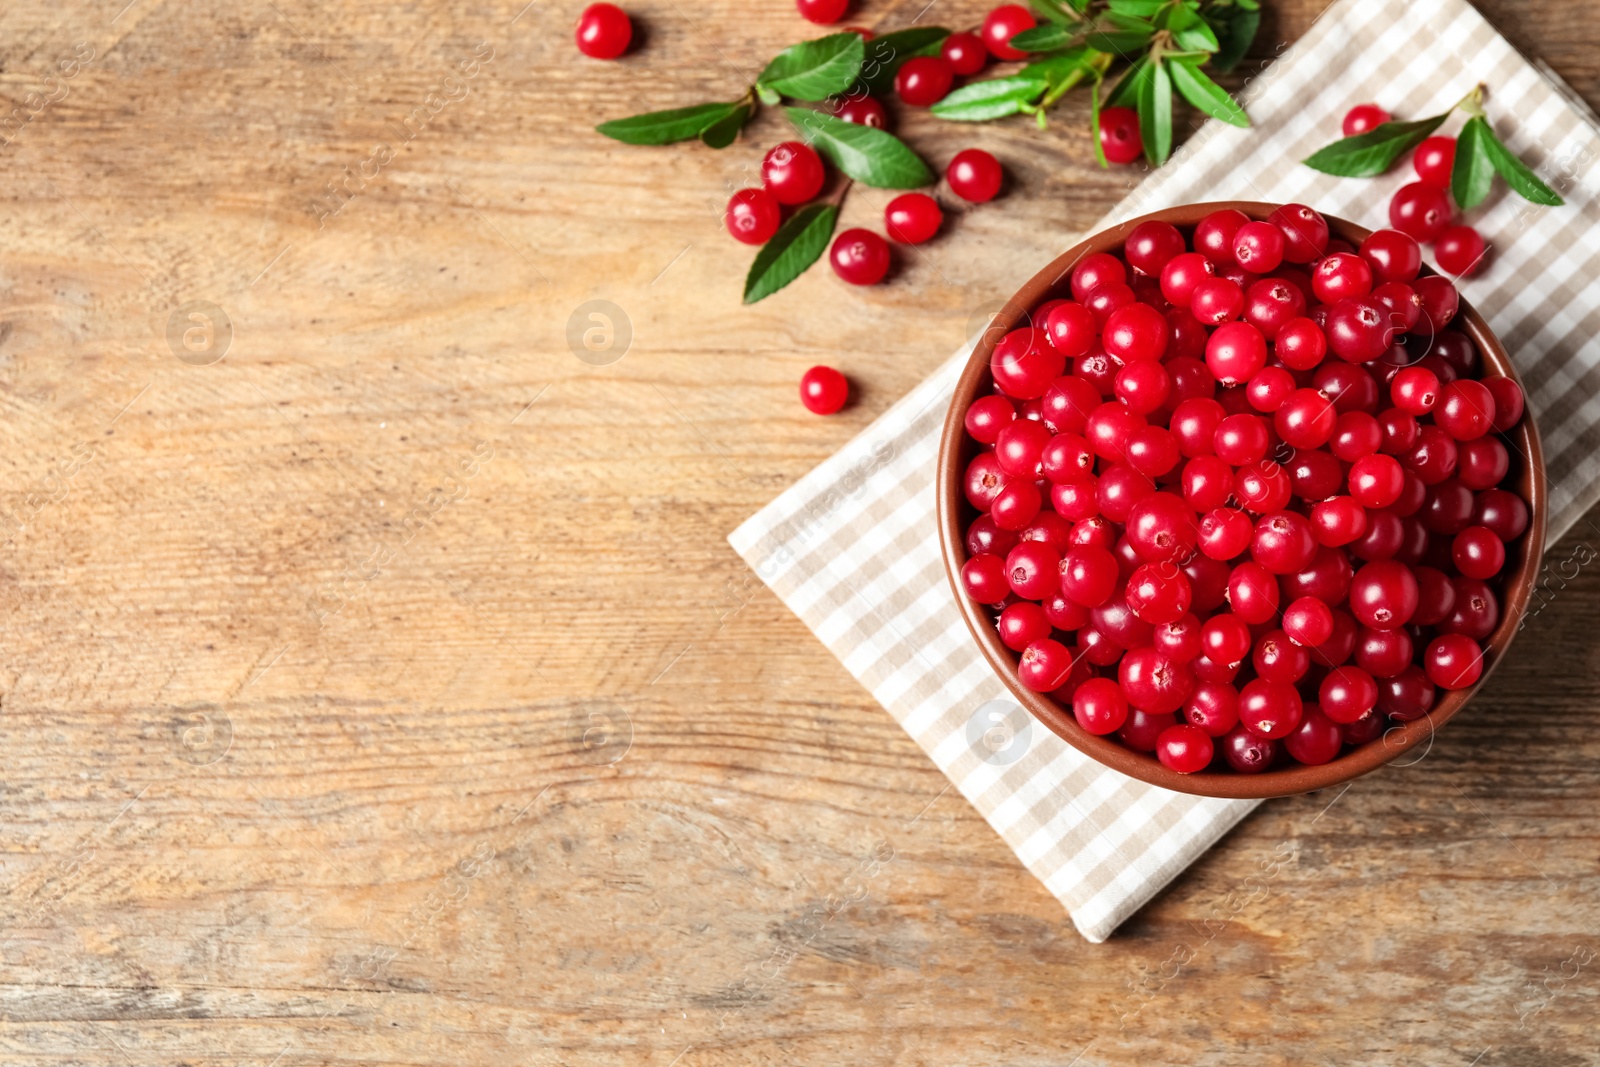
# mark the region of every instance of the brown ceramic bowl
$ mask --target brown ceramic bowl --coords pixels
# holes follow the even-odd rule
[[[1220,202],[1171,208],[1137,218],[1092,236],[1060,256],[1030,280],[1000,311],[973,353],[956,389],[944,426],[938,461],[938,517],[944,562],[967,625],[984,654],[1018,702],[1050,730],[1098,762],[1146,782],[1185,793],[1222,798],[1260,798],[1293,795],[1341,784],[1368,772],[1429,741],[1436,730],[1458,713],[1479,687],[1443,693],[1434,709],[1421,719],[1393,727],[1374,741],[1348,750],[1325,765],[1281,764],[1255,775],[1213,771],[1185,775],[1166,768],[1154,756],[1128,749],[1112,737],[1093,736],[1077,725],[1070,708],[1023,686],[1017,679],[1018,655],[1002,643],[986,608],[966,596],[959,576],[966,559],[965,530],[976,514],[965,498],[960,479],[979,446],[964,433],[964,413],[973,400],[991,390],[990,358],[997,341],[1045,300],[1069,294],[1068,281],[1073,266],[1087,254],[1120,250],[1128,234],[1141,222],[1160,219],[1187,230],[1212,211],[1232,207],[1255,219],[1266,219],[1275,205],[1252,202]],[[1486,645],[1484,679],[1501,660],[1516,633],[1540,567],[1545,534],[1547,499],[1544,463],[1536,428],[1529,414],[1510,435],[1516,486],[1530,507],[1530,526],[1518,543],[1507,546],[1507,563],[1500,580],[1501,620]],[[1486,372],[1521,380],[1505,350],[1478,313],[1463,299],[1454,326],[1465,331],[1477,346]],[[1357,246],[1371,231],[1329,216],[1331,235]]]

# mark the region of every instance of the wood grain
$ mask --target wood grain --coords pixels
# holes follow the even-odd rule
[[[0,148],[0,591],[0,825],[0,1062],[67,1064],[1149,1064],[1576,1064],[1600,1062],[1593,1025],[1600,996],[1600,745],[1592,725],[1600,651],[1600,574],[1574,561],[1487,690],[1422,759],[1327,794],[1267,804],[1105,945],[1092,946],[911,742],[730,552],[724,535],[925,377],[982,315],[1140,177],[1093,168],[1077,101],[1043,134],[1019,122],[971,129],[900,114],[896,126],[936,163],[975,143],[1006,160],[1010,192],[957,218],[886,286],[848,294],[821,269],[754,309],[737,305],[747,256],[720,232],[720,206],[785,128],[766,115],[729,151],[629,149],[593,135],[594,120],[741,93],[750,70],[805,31],[786,3],[634,1],[644,45],[615,66],[578,60],[567,35],[577,3],[66,2],[0,11],[0,96],[27,115]],[[1584,4],[1486,2],[1491,21],[1600,102],[1597,29]],[[586,300],[612,301],[632,324],[627,354],[603,366],[574,357],[568,319]],[[196,300],[224,310],[233,334],[222,360],[179,359],[167,336],[172,311]],[[832,420],[809,418],[793,399],[801,370],[823,360],[846,368],[860,398]],[[1256,59],[1303,33],[1321,0],[1272,0]],[[884,28],[909,23],[923,5],[882,2],[853,16]],[[1600,529],[1586,520],[1550,557],[1592,561]],[[844,222],[872,224],[883,197],[855,190]],[[983,5],[943,0],[929,18],[965,26]]]

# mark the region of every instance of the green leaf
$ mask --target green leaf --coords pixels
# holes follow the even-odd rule
[[[1228,9],[1213,16],[1211,23],[1220,44],[1211,65],[1218,73],[1229,73],[1242,60],[1256,37],[1260,22],[1260,11],[1254,7],[1246,9],[1242,5],[1238,8]]]
[[[1457,139],[1456,151],[1451,177],[1451,193],[1461,210],[1469,210],[1482,202],[1490,192],[1495,172],[1495,166],[1487,147],[1487,141],[1493,139],[1493,135],[1483,117],[1472,117],[1465,123]]]
[[[746,279],[743,302],[749,304],[759,301],[791,283],[824,253],[833,232],[839,211],[837,205],[813,203],[798,210],[757,253]]]
[[[793,98],[808,101],[819,101],[849,88],[861,70],[866,47],[860,36],[853,32],[843,32],[793,45],[778,54],[758,77],[758,84]]]
[[[1143,52],[1150,39],[1150,34],[1129,32],[1091,33],[1084,42],[1091,48],[1127,59],[1131,59],[1133,53]]]
[[[1073,27],[1064,23],[1048,22],[1023,31],[1013,36],[1010,41],[1011,47],[1024,52],[1047,52],[1069,47],[1075,35]]]
[[[1143,145],[1147,158],[1153,166],[1162,166],[1170,155],[1172,136],[1172,83],[1166,64],[1158,60],[1149,64],[1153,74],[1141,83],[1138,107]]]
[[[725,148],[732,144],[745,124],[754,112],[754,106],[749,104],[740,104],[733,113],[702,130],[699,136],[702,142],[714,149]]]
[[[884,130],[848,122],[818,111],[788,106],[785,111],[793,124],[817,150],[847,176],[875,188],[909,189],[931,184],[936,178],[920,157],[898,138]]]
[[[1079,21],[1067,13],[1056,0],[1029,0],[1029,5],[1038,15],[1049,21],[1059,23],[1070,23]],[[1075,2],[1073,6],[1074,10],[1082,10]]]
[[[1150,67],[1146,57],[1141,57],[1131,65],[1103,103],[1105,107],[1122,107],[1135,106],[1138,100],[1142,82],[1150,77]]]
[[[1433,117],[1413,121],[1384,123],[1365,133],[1342,139],[1326,146],[1302,162],[1314,169],[1333,175],[1367,177],[1383,173],[1403,154],[1413,148],[1440,126],[1448,116],[1447,112]]]
[[[758,97],[764,104],[771,106],[776,106],[781,103],[782,95],[768,86],[758,85],[754,88]]]
[[[930,109],[932,114],[940,118],[957,121],[985,121],[1017,113],[1025,105],[1032,104],[1050,85],[1043,77],[1020,75],[974,82],[954,91]]]
[[[1109,10],[1113,13],[1125,16],[1148,19],[1152,18],[1167,6],[1168,0],[1109,0]]]
[[[1101,108],[1100,91],[1102,87],[1102,79],[1097,79],[1091,88],[1091,135],[1098,164],[1103,169],[1109,169],[1109,162],[1106,158],[1100,136],[1101,130],[1100,120]]]
[[[604,135],[625,143],[637,145],[662,145],[697,137],[705,130],[726,118],[745,105],[741,102],[697,105],[690,107],[647,113],[600,124],[595,129]]]
[[[1515,193],[1533,203],[1549,206],[1561,206],[1565,201],[1539,178],[1496,137],[1485,120],[1484,125],[1485,147],[1495,169]]]
[[[1220,44],[1211,27],[1198,15],[1185,5],[1173,8],[1168,27],[1176,43],[1185,50],[1198,50],[1212,52],[1219,50]]]
[[[922,50],[940,42],[949,35],[949,30],[943,27],[930,26],[911,28],[884,34],[867,43],[861,68],[861,80],[872,93],[885,94],[892,87],[895,76],[902,64]]]
[[[1215,118],[1238,127],[1250,127],[1250,120],[1243,108],[1224,90],[1213,81],[1191,61],[1174,61],[1169,64],[1172,81],[1177,89],[1191,104]]]
[[[1017,77],[1042,79],[1052,88],[1057,86],[1070,75],[1084,68],[1090,56],[1090,50],[1085,47],[1080,47],[1030,63],[1019,71]]]
[[[1142,18],[1117,14],[1113,11],[1105,15],[1106,21],[1118,30],[1146,35],[1152,35],[1157,28],[1151,21]]]

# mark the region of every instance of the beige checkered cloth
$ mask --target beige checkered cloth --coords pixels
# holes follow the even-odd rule
[[[733,546],[906,730],[1064,906],[1085,938],[1101,941],[1249,811],[1253,803],[1199,799],[1150,787],[1094,763],[1032,721],[1012,702],[965,630],[942,567],[934,514],[934,467],[941,423],[969,345],[854,440],[729,536]],[[1592,163],[1600,154],[1592,113],[1549,73],[1534,69],[1463,0],[1342,0],[1242,94],[1256,127],[1246,131],[1211,121],[1099,226],[1174,204],[1225,199],[1301,202],[1374,228],[1385,226],[1388,197],[1408,179],[1400,169],[1377,179],[1336,179],[1295,163],[1334,137],[1348,107],[1372,99],[1405,119],[1439,113],[1481,80],[1491,87],[1486,110],[1500,137],[1568,200],[1564,208],[1539,208],[1504,192],[1503,185],[1469,217],[1497,251],[1489,269],[1463,289],[1514,354],[1544,439],[1550,478],[1550,537],[1557,538],[1600,496],[1600,205]]]

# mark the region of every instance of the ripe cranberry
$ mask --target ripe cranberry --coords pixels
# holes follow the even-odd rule
[[[1388,351],[1393,341],[1394,329],[1387,314],[1366,299],[1343,299],[1329,308],[1326,327],[1329,347],[1338,357],[1353,363],[1365,363],[1377,359]]]
[[[1416,666],[1409,666],[1393,677],[1380,682],[1377,710],[1401,722],[1413,721],[1426,715],[1435,702],[1436,689],[1422,669]]]
[[[1243,270],[1264,275],[1276,269],[1284,260],[1286,244],[1285,234],[1273,222],[1251,221],[1241,226],[1235,233],[1232,250],[1234,259]]]
[[[1134,570],[1126,585],[1126,599],[1130,607],[1140,619],[1157,626],[1175,622],[1187,614],[1192,602],[1192,593],[1187,578],[1172,563],[1152,564],[1146,563]]]
[[[1407,453],[1416,445],[1420,432],[1420,427],[1415,417],[1392,406],[1377,415],[1383,439],[1379,449],[1385,453],[1399,456]]]
[[[575,39],[579,52],[591,58],[608,60],[617,58],[626,52],[632,38],[632,27],[630,17],[617,6],[609,3],[594,3],[585,8],[576,24]]]
[[[1387,508],[1398,500],[1403,487],[1403,472],[1399,461],[1390,455],[1375,454],[1358,459],[1352,464],[1349,474],[1350,495],[1365,508]]]
[[[1296,599],[1284,610],[1282,624],[1284,633],[1292,640],[1303,646],[1317,646],[1327,641],[1333,634],[1333,614],[1328,604],[1314,596],[1301,596]]]
[[[1225,385],[1233,385],[1247,380],[1265,366],[1268,353],[1266,340],[1258,328],[1248,323],[1228,322],[1212,332],[1206,347],[1206,365],[1219,382]]]
[[[1527,530],[1529,523],[1529,513],[1527,505],[1517,494],[1501,489],[1489,489],[1477,494],[1473,515],[1474,522],[1491,530],[1504,542],[1508,543],[1517,539]]]
[[[1274,427],[1282,440],[1297,449],[1315,449],[1327,442],[1333,433],[1337,417],[1334,403],[1318,389],[1307,388],[1294,391],[1275,412]]]
[[[1083,683],[1074,693],[1072,704],[1074,718],[1083,729],[1092,734],[1103,735],[1113,733],[1122,728],[1127,720],[1129,712],[1128,702],[1115,682],[1107,678],[1093,678]]]
[[[1369,132],[1384,123],[1391,122],[1392,116],[1385,109],[1374,103],[1363,103],[1355,106],[1348,111],[1342,122],[1342,132],[1345,137],[1355,136]]]
[[[1194,551],[1198,532],[1193,512],[1183,500],[1169,492],[1156,492],[1135,503],[1128,512],[1126,535],[1141,560],[1162,563],[1181,560]]]
[[[1052,639],[1046,638],[1035,641],[1026,647],[1019,658],[1018,669],[1019,680],[1027,687],[1038,692],[1050,692],[1066,682],[1075,662],[1072,652],[1064,645]]]
[[[1156,277],[1170,260],[1187,249],[1182,233],[1169,223],[1157,221],[1148,221],[1135,228],[1125,241],[1124,256],[1130,265],[1144,274]]]
[[[1133,109],[1124,107],[1109,107],[1101,110],[1099,118],[1100,123],[1099,138],[1101,149],[1108,162],[1119,164],[1129,164],[1139,159],[1143,152],[1142,140],[1137,113]]]
[[[1213,759],[1214,747],[1211,736],[1197,726],[1182,723],[1166,727],[1157,737],[1156,754],[1160,762],[1171,770],[1181,773],[1194,773],[1205,769]]]
[[[1233,321],[1240,316],[1244,308],[1244,292],[1239,284],[1227,278],[1218,276],[1200,279],[1191,293],[1189,305],[1191,312],[1202,324],[1214,326]]]
[[[1416,278],[1413,286],[1422,302],[1423,314],[1414,330],[1417,334],[1426,336],[1439,332],[1453,320],[1459,308],[1459,295],[1454,285],[1446,278],[1436,275]]]
[[[1211,559],[1226,561],[1236,558],[1248,547],[1255,528],[1244,512],[1232,508],[1218,507],[1207,512],[1197,527],[1197,541],[1200,551]]]
[[[1108,285],[1127,282],[1127,269],[1120,259],[1108,253],[1093,253],[1076,262],[1073,268],[1070,280],[1074,298],[1081,302],[1089,300],[1090,295]]]
[[[1352,582],[1349,597],[1350,610],[1362,625],[1375,630],[1392,630],[1410,621],[1418,606],[1419,591],[1415,575],[1409,567],[1388,558],[1366,563],[1356,572]]]
[[[1076,359],[1088,353],[1094,347],[1097,331],[1097,325],[1091,312],[1081,304],[1065,301],[1052,308],[1044,320],[1044,327],[1053,346],[1067,358]]]
[[[903,194],[892,199],[885,208],[885,222],[888,235],[894,240],[908,244],[920,244],[929,240],[938,232],[943,220],[943,213],[936,200],[926,194],[913,192]]]
[[[830,415],[840,410],[848,399],[848,383],[844,375],[831,367],[819,365],[811,368],[803,375],[800,384],[800,396],[805,407],[814,414]]]
[[[956,32],[946,37],[941,45],[941,54],[957,75],[968,76],[981,72],[987,63],[989,56],[983,41],[978,35],[967,32]]]
[[[879,129],[885,129],[887,125],[887,115],[882,102],[870,95],[836,97],[830,105],[830,112],[836,117],[847,122]]]
[[[1234,255],[1234,240],[1239,230],[1251,220],[1243,212],[1233,209],[1222,209],[1208,215],[1197,224],[1193,234],[1193,249],[1215,264],[1232,264],[1236,262]]]
[[[1169,430],[1158,426],[1146,426],[1134,430],[1128,436],[1125,447],[1126,461],[1139,472],[1151,478],[1157,478],[1168,473],[1175,467],[1181,458],[1176,439]]]
[[[984,553],[972,556],[963,566],[962,575],[964,588],[969,596],[978,603],[991,604],[998,603],[1011,593],[1006,577],[1004,560],[997,555]]]
[[[1258,328],[1266,339],[1275,339],[1284,324],[1304,316],[1306,308],[1305,296],[1291,283],[1278,278],[1265,278],[1253,282],[1246,291],[1243,316],[1246,321]]]
[[[1378,695],[1378,686],[1371,674],[1359,667],[1351,666],[1337,666],[1331,669],[1320,685],[1318,699],[1322,712],[1336,723],[1348,723],[1356,721],[1376,706]]]
[[[1310,666],[1310,655],[1303,646],[1292,640],[1284,630],[1270,630],[1262,635],[1256,643],[1251,662],[1259,677],[1268,681],[1293,684],[1306,674]]]
[[[1322,330],[1311,318],[1295,318],[1279,328],[1275,341],[1275,355],[1293,370],[1309,370],[1321,363],[1327,352],[1326,336]]]
[[[1226,413],[1217,401],[1207,398],[1196,398],[1182,401],[1174,409],[1169,425],[1177,440],[1183,456],[1190,457],[1213,454],[1215,435]]]
[[[1114,523],[1125,523],[1133,505],[1156,491],[1153,481],[1124,462],[1118,462],[1105,469],[1099,477],[1097,489],[1097,501],[1101,514]]]
[[[1264,516],[1256,523],[1251,545],[1252,559],[1274,575],[1296,573],[1310,563],[1318,547],[1311,523],[1306,517],[1294,512],[1278,511]],[[1235,612],[1247,615],[1235,603]]]
[[[1223,737],[1234,729],[1238,722],[1238,694],[1231,684],[1201,681],[1195,687],[1182,710],[1183,718],[1213,738]]]
[[[1120,463],[1125,460],[1126,441],[1129,435],[1135,430],[1146,424],[1143,418],[1133,413],[1120,402],[1104,403],[1095,409],[1086,421],[1084,435],[1097,455],[1113,463]]]
[[[1434,255],[1441,270],[1456,277],[1470,277],[1480,272],[1485,263],[1487,248],[1483,238],[1471,226],[1458,225],[1445,228],[1435,240]]]
[[[1163,295],[1170,303],[1181,308],[1191,308],[1194,293],[1201,283],[1214,277],[1215,267],[1210,260],[1195,251],[1174,256],[1163,268],[1161,274],[1161,287]]]
[[[1006,578],[1011,589],[1017,596],[1036,601],[1055,594],[1060,588],[1059,568],[1060,556],[1054,548],[1044,542],[1022,540],[1006,556]]]
[[[1034,482],[1024,479],[1015,479],[1005,484],[996,495],[990,507],[990,511],[996,524],[1003,529],[1020,530],[1033,521],[1042,506],[1042,494]]]
[[[1383,734],[1388,723],[1386,716],[1374,710],[1352,724],[1338,724],[1345,745],[1360,746],[1373,741]]]
[[[803,18],[817,24],[833,24],[843,18],[848,6],[848,0],[796,0],[797,9]]]
[[[1420,242],[1429,243],[1434,242],[1451,222],[1451,210],[1448,195],[1443,188],[1423,182],[1416,182],[1400,187],[1391,200],[1389,210],[1390,225],[1394,228],[1408,234]]]
[[[1117,561],[1105,548],[1087,545],[1076,545],[1067,551],[1060,562],[1058,570],[1061,591],[1071,600],[1086,607],[1095,607],[1110,599],[1116,590],[1118,575]]]
[[[1102,343],[1107,353],[1127,363],[1138,361],[1158,361],[1165,352],[1168,338],[1168,322],[1163,314],[1147,304],[1133,303],[1115,310],[1107,319],[1102,333]],[[1264,361],[1265,346],[1263,342],[1262,349]],[[1159,403],[1146,410],[1153,410]]]
[[[1413,640],[1405,628],[1383,631],[1362,628],[1358,633],[1355,654],[1356,665],[1380,680],[1394,677],[1412,663],[1414,650]]]
[[[1136,616],[1125,597],[1118,595],[1089,611],[1093,627],[1124,649],[1136,648],[1151,644],[1155,627]]]
[[[1195,686],[1195,677],[1188,666],[1177,662],[1152,647],[1131,648],[1123,657],[1118,668],[1119,683],[1130,704],[1135,708],[1154,715],[1169,714],[1182,707]]]
[[[1279,589],[1274,573],[1258,561],[1246,561],[1235,566],[1230,573],[1228,583],[1228,598],[1233,614],[1249,624],[1265,623],[1276,616],[1279,604]],[[1313,541],[1312,550],[1316,547]]]
[[[1242,723],[1221,739],[1220,745],[1224,759],[1234,771],[1243,774],[1254,774],[1266,770],[1276,759],[1279,747],[1275,741],[1258,736]]]
[[[761,171],[765,189],[782,204],[791,205],[804,204],[815,198],[822,188],[825,176],[822,161],[814,149],[800,142],[783,142],[770,149],[764,158]]]
[[[1217,423],[1213,439],[1213,447],[1216,455],[1233,465],[1240,466],[1260,461],[1265,455],[1269,444],[1268,423],[1259,415],[1238,413],[1226,416]]]
[[[1334,619],[1334,631],[1328,641],[1311,649],[1313,663],[1326,667],[1336,667],[1347,661],[1353,653],[1358,626],[1350,614],[1336,607],[1332,612]]]
[[[1049,341],[1044,331],[1029,326],[1009,331],[997,345],[991,358],[991,370],[997,386],[1010,396],[1025,399],[1043,396],[1065,368],[1065,358]]]
[[[1499,621],[1499,602],[1493,591],[1483,580],[1467,577],[1460,577],[1450,581],[1455,593],[1455,600],[1450,616],[1438,624],[1438,632],[1462,634],[1475,640],[1484,640],[1494,631]]]
[[[993,452],[984,452],[975,457],[969,464],[964,475],[964,490],[969,503],[979,511],[988,511],[1000,489],[1012,478],[1000,466]]]
[[[1134,708],[1130,712],[1126,723],[1116,736],[1127,746],[1137,751],[1153,753],[1156,749],[1160,734],[1167,728],[1176,724],[1177,720],[1174,714],[1155,714]]]
[[[1465,333],[1455,329],[1447,329],[1440,332],[1429,342],[1423,342],[1431,348],[1427,355],[1437,356],[1457,373],[1453,377],[1478,377],[1478,353],[1475,345]]]
[[[1377,230],[1363,240],[1359,252],[1360,257],[1368,264],[1377,283],[1409,283],[1418,277],[1422,262],[1421,250],[1417,240],[1410,235],[1397,229]]]
[[[1277,511],[1287,506],[1292,493],[1291,479],[1282,466],[1270,460],[1246,465],[1238,469],[1234,478],[1234,490],[1240,504],[1251,513],[1262,514]]]
[[[1504,479],[1509,471],[1510,462],[1509,451],[1496,437],[1486,436],[1461,444],[1458,449],[1457,477],[1466,488],[1477,491],[1492,488]]]
[[[1351,463],[1377,452],[1382,442],[1382,429],[1374,416],[1362,411],[1348,411],[1338,415],[1329,447],[1335,457],[1347,463]]]
[[[1512,378],[1493,376],[1482,379],[1483,383],[1490,391],[1495,403],[1495,417],[1493,423],[1493,430],[1503,433],[1510,431],[1520,421],[1524,411],[1524,397],[1521,387]]]
[[[1344,467],[1326,451],[1298,449],[1286,465],[1294,495],[1309,503],[1321,501],[1335,495],[1344,484]]]
[[[737,191],[729,200],[724,217],[726,227],[733,237],[743,243],[755,245],[764,244],[778,229],[781,219],[781,210],[776,200],[763,188],[748,188]]]
[[[1089,291],[1084,299],[1085,305],[1091,312],[1099,326],[1103,327],[1113,313],[1136,303],[1137,298],[1130,286],[1121,282],[1107,282]]]
[[[894,80],[896,93],[905,104],[914,107],[929,107],[943,99],[948,94],[953,83],[954,71],[949,62],[941,56],[914,56],[906,61],[897,72]]]
[[[1303,716],[1303,705],[1298,692],[1292,684],[1272,682],[1259,678],[1248,683],[1239,692],[1239,713],[1241,725],[1261,738],[1278,739],[1286,736],[1297,728]]]
[[[947,168],[946,177],[952,190],[963,199],[975,203],[989,202],[998,194],[1002,183],[1002,169],[995,157],[980,149],[967,149],[955,154]]]
[[[1421,299],[1410,285],[1397,282],[1386,282],[1377,286],[1370,295],[1373,301],[1389,314],[1389,320],[1397,332],[1408,332],[1416,326],[1423,314]]]
[[[1038,453],[1039,471],[1053,482],[1069,481],[1080,476],[1093,472],[1094,454],[1088,443],[1082,436],[1072,433],[1062,433],[1049,438]],[[1008,466],[1007,457],[1001,456],[1002,466]]]
[[[1007,474],[1017,477],[1033,478],[1039,474],[1044,450],[1053,440],[1049,430],[1040,423],[1026,419],[1018,419],[1003,427],[996,438],[995,456],[1001,467]]]
[[[1041,511],[1032,524],[1020,531],[1020,540],[1042,542],[1056,549],[1058,553],[1071,546],[1070,534],[1072,522],[1058,513],[1051,511]]]
[[[1391,399],[1396,407],[1415,416],[1425,415],[1433,410],[1439,398],[1441,387],[1438,377],[1426,367],[1410,366],[1401,369],[1392,381],[1390,389]]]
[[[994,525],[992,517],[985,513],[978,516],[969,527],[966,536],[966,547],[970,555],[990,553],[1004,557],[1019,541],[1018,535],[1011,531],[1005,531]]]
[[[1340,361],[1322,364],[1313,372],[1311,385],[1334,403],[1336,411],[1342,414],[1349,411],[1376,412],[1381,392],[1376,380],[1365,368]]]
[[[1305,706],[1301,721],[1294,731],[1284,737],[1282,743],[1284,747],[1295,760],[1306,765],[1320,765],[1328,762],[1341,752],[1344,741],[1340,726],[1323,713],[1316,704]]]
[[[1473,380],[1459,380],[1442,387],[1434,414],[1435,424],[1457,441],[1468,441],[1482,436],[1492,429],[1496,414],[1493,394],[1482,382]]]
[[[870,230],[857,228],[844,231],[834,241],[830,255],[830,261],[836,274],[845,281],[854,285],[869,285],[879,283],[887,273],[890,265],[890,249],[884,238]]]
[[[1187,308],[1169,307],[1166,316],[1169,326],[1167,361],[1182,360],[1198,361],[1203,355],[1208,334],[1206,329]],[[1214,394],[1215,383],[1203,371],[1194,381],[1195,388],[1189,393],[1193,396],[1210,396]]]
[[[1053,628],[1043,608],[1034,603],[1023,602],[1010,605],[1003,610],[996,624],[1001,640],[1007,647],[1019,652],[1035,641],[1048,638]]]
[[[1329,229],[1325,219],[1318,212],[1303,204],[1288,204],[1275,208],[1268,220],[1281,231],[1284,239],[1283,260],[1290,263],[1309,264],[1324,255],[1329,238]],[[1253,270],[1262,269],[1245,265]]]
[[[1356,540],[1364,534],[1367,522],[1365,509],[1350,496],[1335,496],[1313,505],[1310,517],[1314,535],[1320,544],[1332,547],[1343,546]]]
[[[1324,303],[1333,304],[1344,299],[1358,299],[1366,296],[1371,292],[1373,284],[1373,272],[1367,262],[1358,255],[1342,253],[1326,256],[1317,263],[1312,275],[1312,285],[1315,296]]]
[[[1173,622],[1155,626],[1152,637],[1152,646],[1176,662],[1189,663],[1201,653],[1201,622],[1191,611]]]
[[[1245,385],[1245,393],[1251,407],[1264,414],[1277,412],[1295,390],[1296,382],[1292,373],[1285,368],[1269,365],[1256,372]]]
[[[1413,157],[1413,166],[1420,181],[1445,189],[1449,189],[1456,150],[1456,138],[1436,135],[1427,138],[1418,146]]]
[[[1482,526],[1469,526],[1456,535],[1452,544],[1452,556],[1457,568],[1465,577],[1486,580],[1499,574],[1504,565],[1506,557],[1504,544],[1492,531]]]
[[[1018,4],[1008,4],[993,9],[984,19],[980,33],[989,51],[996,59],[1004,61],[1024,59],[1027,54],[1010,46],[1009,42],[1013,36],[1036,25],[1036,19],[1026,7]]]
[[[1483,665],[1482,651],[1477,642],[1462,634],[1447,634],[1435,638],[1428,646],[1424,659],[1425,670],[1429,681],[1440,688],[1454,690],[1469,688],[1477,682],[1482,675]]]
[[[1079,629],[1077,634],[1078,656],[1094,666],[1105,667],[1118,663],[1125,649],[1111,641],[1092,626],[1086,626]]]

